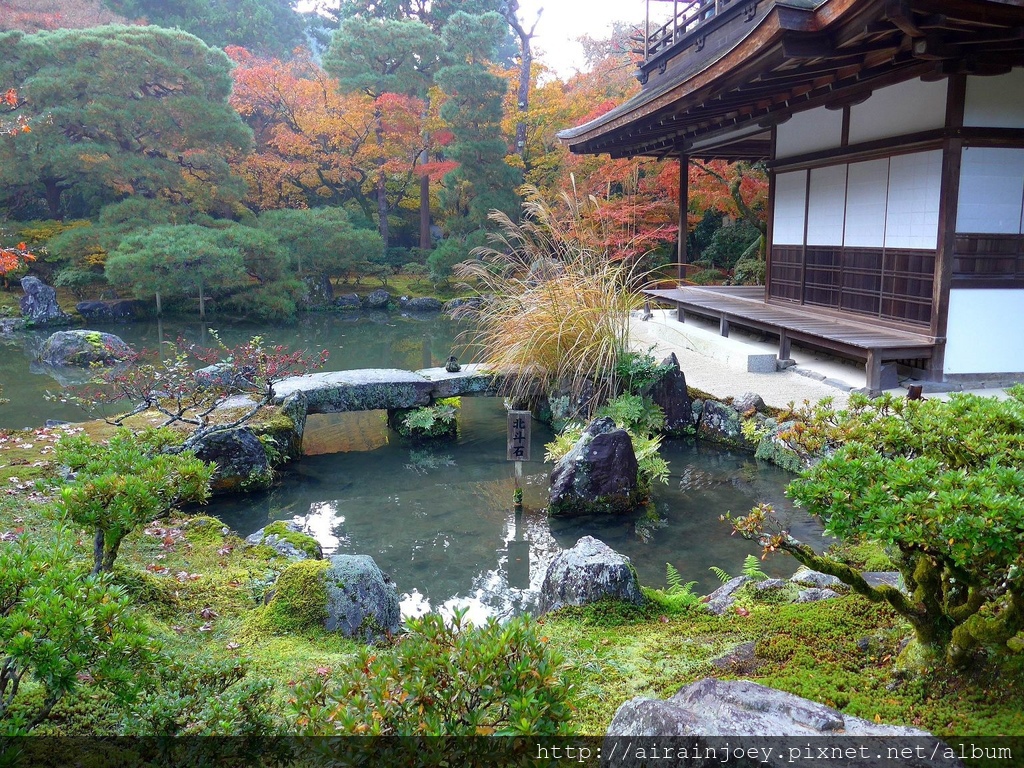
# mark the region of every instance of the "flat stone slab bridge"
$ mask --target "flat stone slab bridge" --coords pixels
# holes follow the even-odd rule
[[[306,413],[311,414],[374,410],[394,410],[421,407],[441,398],[469,395],[495,396],[498,389],[498,376],[485,372],[479,364],[463,364],[459,372],[449,372],[442,367],[411,371],[399,369],[361,369],[331,372],[321,372],[285,379],[275,385],[274,404],[281,404],[301,392],[307,403]]]

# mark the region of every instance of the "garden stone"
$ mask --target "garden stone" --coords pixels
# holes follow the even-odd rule
[[[385,639],[398,632],[400,624],[400,610],[397,589],[393,581],[381,571],[373,559],[366,555],[336,555],[330,558],[330,566],[325,573],[327,593],[327,618],[324,628],[370,643]]]
[[[754,447],[742,432],[742,419],[735,408],[726,404],[713,400],[707,400],[704,404],[698,430],[698,434],[701,438],[718,443],[742,448],[753,451]]]
[[[95,320],[110,321],[128,321],[136,319],[144,314],[144,303],[134,300],[118,299],[105,301],[84,301],[76,304],[76,310],[81,317],[87,321]]]
[[[335,305],[338,309],[347,310],[357,310],[361,308],[362,303],[358,295],[354,293],[349,293],[347,294],[342,294],[335,299]]]
[[[73,330],[69,331],[58,331],[47,338],[40,353],[40,362],[56,366],[73,366],[87,368],[96,365],[111,366],[130,358],[132,354],[131,348],[120,338],[111,334],[88,330]]]
[[[759,594],[764,593],[774,592],[784,588],[786,586],[787,582],[781,579],[772,578],[755,582],[753,586],[754,591]]]
[[[300,308],[306,310],[317,310],[327,308],[333,304],[333,288],[328,278],[319,274],[302,276],[303,292],[297,303]]]
[[[664,433],[670,437],[683,437],[693,434],[693,409],[684,374],[681,370],[676,354],[672,353],[660,363],[670,368],[660,379],[649,386],[643,393],[662,409],[665,415]]]
[[[833,587],[842,584],[841,580],[834,576],[815,571],[803,566],[802,565],[793,575],[790,579],[791,582],[812,587],[820,588]]]
[[[549,565],[541,588],[540,613],[557,610],[563,607],[584,605],[608,598],[639,604],[643,599],[636,572],[630,563],[629,558],[617,553],[601,541],[591,536],[584,536],[578,540],[575,546],[558,554]]]
[[[381,289],[377,289],[369,294],[364,301],[364,306],[368,309],[387,309],[391,297],[388,291]]]
[[[734,605],[738,591],[746,584],[752,580],[746,576],[737,576],[727,582],[706,597],[705,604],[708,611],[715,615],[722,615]]]
[[[625,512],[633,509],[639,500],[638,477],[638,464],[629,434],[616,426],[612,418],[604,417],[591,422],[569,452],[559,460],[551,474],[548,513],[553,516],[607,512]]]
[[[25,276],[19,281],[25,294],[20,301],[20,307],[23,318],[30,324],[37,326],[59,324],[67,324],[71,318],[58,306],[55,289],[33,276]]]
[[[273,474],[263,445],[250,426],[242,426],[209,434],[199,441],[195,449],[196,456],[204,461],[215,462],[216,468],[211,485],[211,490],[216,493],[226,493],[265,488],[272,482]]]
[[[721,655],[710,660],[710,664],[718,669],[739,674],[749,674],[755,671],[759,665],[755,655],[756,641],[748,641],[741,644]]]
[[[837,597],[839,596],[834,590],[826,588],[808,588],[799,592],[796,602],[801,603],[816,602]]]
[[[735,398],[732,404],[734,409],[742,415],[746,415],[752,412],[760,413],[765,411],[766,406],[761,396],[752,392],[746,392]]]
[[[482,297],[460,297],[450,300],[443,305],[444,312],[448,314],[452,314],[459,310],[463,312],[480,309],[484,303]]]
[[[409,299],[403,296],[400,302],[400,308],[405,311],[418,312],[440,312],[444,304],[439,299],[432,297],[420,297]]]
[[[900,768],[921,768],[932,765],[931,757],[934,753],[943,754],[948,747],[928,732],[904,726],[882,724],[848,715],[819,703],[744,680],[728,681],[705,678],[681,689],[669,699],[634,698],[619,707],[606,733],[601,765],[628,768],[653,765],[657,761],[647,762],[651,754],[624,750],[622,737],[656,737],[660,743],[677,736],[677,747],[693,750],[683,762],[689,766],[704,768],[724,765],[718,753],[729,736],[733,747],[775,747],[758,753],[756,757],[729,759],[729,765],[769,768],[792,768],[792,753],[787,750],[787,744],[803,746],[804,739],[815,739],[814,748],[844,748],[850,746],[850,737],[886,737],[885,750],[898,749]],[[890,768],[889,752],[872,750],[870,755],[859,754],[855,764],[860,768]],[[963,766],[957,759],[943,759],[942,765]],[[750,737],[750,743],[737,742],[737,737]],[[779,740],[776,744],[766,743],[766,738]]]
[[[246,543],[255,546],[261,545],[270,547],[286,558],[295,561],[309,559],[319,560],[323,558],[322,550],[319,543],[297,523],[293,521],[279,521],[256,531],[245,539]],[[274,529],[282,529],[282,532],[274,532]],[[268,527],[272,532],[267,533]],[[298,540],[298,536],[304,537]],[[302,544],[307,546],[297,546]]]

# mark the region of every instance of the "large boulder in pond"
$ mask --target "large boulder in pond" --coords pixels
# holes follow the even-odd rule
[[[389,292],[382,289],[378,289],[371,292],[364,300],[364,308],[372,310],[380,310],[387,309],[391,296]]]
[[[216,467],[211,486],[214,493],[226,493],[255,490],[268,487],[273,479],[273,473],[264,446],[251,427],[241,426],[207,434],[194,449],[196,456],[202,460],[215,463]]]
[[[112,366],[129,358],[133,355],[132,348],[116,335],[90,330],[57,331],[47,338],[39,354],[40,361],[53,366],[72,366],[88,368],[95,365]]]
[[[25,295],[20,299],[20,307],[22,316],[27,323],[35,326],[67,324],[71,318],[58,306],[55,289],[33,276],[26,276],[21,279],[20,283]]]
[[[303,292],[297,304],[301,310],[322,310],[332,306],[334,297],[332,284],[326,276],[318,274],[302,276]]]
[[[892,766],[891,754],[899,755],[897,762],[902,767],[932,766],[931,755],[946,754],[946,745],[926,731],[898,725],[886,725],[851,716],[816,702],[744,680],[727,681],[705,678],[683,688],[669,699],[634,698],[619,707],[606,733],[602,766],[612,765],[607,756],[616,752],[614,765],[631,768],[652,765],[647,760],[649,753],[621,749],[625,739],[656,739],[662,744],[670,742],[691,750],[685,765],[708,767],[724,765],[718,754],[725,748],[746,751],[747,747],[756,748],[756,757],[743,756],[729,765],[774,768],[793,768],[793,755],[790,746],[800,752],[812,741],[815,756],[819,748],[844,750],[851,746],[850,738],[885,737],[884,749],[870,748],[870,755],[860,752],[852,763],[862,768]],[[963,766],[956,758],[943,760],[942,765]],[[811,760],[815,764],[825,764],[830,761]]]
[[[571,450],[556,463],[550,479],[548,514],[555,516],[630,511],[639,501],[638,464],[629,434],[608,417],[592,420]]]
[[[672,353],[660,363],[667,369],[659,379],[647,387],[643,393],[662,409],[665,415],[664,433],[671,437],[681,437],[692,435],[694,431],[692,401],[689,394],[685,378],[675,353]]]
[[[338,296],[335,300],[335,307],[342,310],[358,310],[362,308],[362,303],[359,297],[356,293],[348,293]]]
[[[106,321],[125,322],[137,319],[145,313],[145,303],[136,300],[124,299],[117,299],[113,300],[97,300],[83,301],[76,304],[76,310],[85,321]]]
[[[324,572],[327,592],[327,615],[325,628],[368,643],[376,642],[396,633],[400,626],[400,610],[397,589],[393,581],[379,569],[373,558],[367,555],[336,555],[330,558],[330,567]]]
[[[756,447],[745,437],[742,430],[743,422],[742,416],[733,406],[710,399],[704,402],[698,427],[698,436],[703,439],[714,442],[751,451]]]
[[[616,552],[599,540],[590,536],[584,536],[578,540],[575,546],[558,554],[549,565],[541,588],[540,609],[542,613],[559,609],[566,606],[576,606],[596,602],[602,599],[615,599],[637,604],[641,603],[643,599],[637,575],[628,558]]]
[[[400,309],[404,311],[417,312],[440,312],[444,305],[439,299],[432,297],[418,297],[414,298],[402,297],[399,301]]]

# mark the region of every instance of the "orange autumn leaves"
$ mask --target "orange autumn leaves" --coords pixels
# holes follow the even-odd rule
[[[0,276],[5,276],[22,266],[25,262],[34,261],[36,257],[32,253],[28,251],[26,244],[23,242],[12,248],[4,247],[0,249]]]
[[[16,122],[9,125],[0,120],[0,135],[6,134],[11,135],[31,132],[31,127],[26,118],[20,115]],[[19,98],[17,90],[13,88],[9,88],[0,98],[0,102],[12,110],[19,108],[23,103]]]
[[[253,130],[256,148],[236,169],[249,185],[249,203],[261,210],[290,207],[312,207],[316,201],[338,204],[349,198],[366,205],[380,169],[387,175],[389,194],[398,199],[408,194],[407,188],[425,173],[436,177],[449,169],[422,165],[419,160],[424,144],[427,110],[423,100],[388,92],[375,98],[363,92],[340,93],[337,82],[301,51],[291,62],[260,58],[239,47],[228,47],[227,52],[237,65],[233,73],[235,83],[230,103]]]

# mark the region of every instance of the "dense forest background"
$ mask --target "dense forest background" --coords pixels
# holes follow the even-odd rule
[[[213,297],[218,307],[263,317],[284,317],[312,304],[319,284],[417,280],[435,289],[448,283],[453,266],[486,241],[492,209],[517,216],[524,185],[532,185],[557,208],[564,195],[588,208],[599,243],[611,258],[641,258],[655,268],[675,260],[679,166],[675,161],[571,156],[556,138],[558,131],[597,117],[636,93],[634,38],[641,30],[620,26],[605,40],[584,39],[585,71],[563,81],[531,50],[535,19],[521,18],[517,0],[345,0],[300,13],[288,0],[8,0],[0,23],[0,93],[0,245],[7,256],[0,265],[6,286],[29,269],[80,298],[119,293],[193,305],[198,294]],[[704,269],[690,276],[699,280],[759,280],[767,185],[760,168],[714,161],[690,165],[689,254]]]

